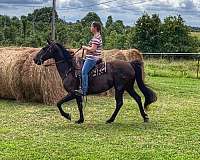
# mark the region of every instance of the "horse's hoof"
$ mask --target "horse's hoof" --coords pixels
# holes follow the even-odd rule
[[[113,122],[113,120],[110,120],[110,119],[105,122],[108,124],[109,124]]]
[[[80,120],[74,122],[77,124],[81,124],[85,121],[83,120],[78,119]]]
[[[145,118],[144,121],[144,123],[148,123],[149,122],[149,118]]]

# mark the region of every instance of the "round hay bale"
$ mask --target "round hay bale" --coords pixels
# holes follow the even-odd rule
[[[25,97],[34,101],[37,101],[42,102],[46,104],[54,104],[59,100],[65,95],[66,95],[66,92],[63,87],[62,81],[57,71],[56,66],[51,66],[47,67],[41,66],[34,64],[33,59],[35,55],[40,50],[30,50],[28,59],[25,62],[22,69],[22,74],[23,72],[22,78],[22,82],[25,89]],[[45,63],[52,63],[53,61],[54,60],[49,60]]]
[[[1,48],[0,51],[0,57],[1,55],[0,64],[0,97],[3,98],[15,99],[19,100],[23,99],[23,95],[21,93],[22,85],[21,87],[21,82],[20,71],[24,61],[26,60],[26,57],[24,53],[24,50],[26,50],[26,48],[18,48],[17,50],[14,48]]]
[[[141,52],[139,50],[135,49],[130,49],[128,50],[124,50],[122,51],[123,53],[126,57],[127,61],[138,60],[144,61],[143,60],[143,56]]]
[[[66,93],[63,87],[61,79],[59,75],[55,66],[47,67],[35,65],[32,59],[39,50],[40,49],[28,48],[0,48],[0,57],[1,55],[0,64],[0,97],[3,98],[21,100],[42,102],[46,104],[54,104],[63,97]]]
[[[135,49],[131,49],[127,50],[124,50],[122,51],[125,56],[128,62],[129,61],[138,60],[144,62],[143,56],[141,52],[139,50]],[[142,78],[144,81],[145,76],[144,69],[144,64],[143,62],[142,69]]]

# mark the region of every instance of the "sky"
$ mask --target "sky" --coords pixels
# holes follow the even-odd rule
[[[139,17],[143,15],[143,13],[154,14],[158,14],[162,20],[166,17],[171,15],[174,16],[181,15],[185,21],[186,24],[192,26],[196,27],[200,27],[200,0],[56,0],[56,9],[60,18],[68,22],[74,22],[83,18],[89,12],[96,12],[100,17],[103,23],[105,23],[109,15],[113,16],[113,20],[123,20],[125,25],[133,26],[136,22]],[[45,7],[49,7],[52,6],[52,0],[0,0],[0,14],[2,15],[15,16],[19,17],[22,15],[27,15],[28,13],[32,13],[34,9]]]

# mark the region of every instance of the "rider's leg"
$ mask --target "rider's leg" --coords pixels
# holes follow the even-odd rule
[[[96,65],[96,60],[90,59],[86,59],[86,60],[83,67],[82,72],[82,85],[83,93],[85,96],[88,90],[88,74],[92,68]]]
[[[83,66],[82,71],[82,90],[74,91],[78,94],[85,95],[87,94],[88,86],[88,74],[92,68],[96,65],[96,60],[86,58],[86,59]]]

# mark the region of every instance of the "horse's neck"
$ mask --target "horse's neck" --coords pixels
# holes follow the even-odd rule
[[[67,61],[62,62],[60,61],[64,60],[62,56],[61,55],[63,54],[61,50],[59,50],[61,49],[57,50],[56,56],[57,55],[55,58],[56,66],[60,76],[62,80],[64,80],[68,71],[69,71],[72,66],[69,66],[71,65],[66,62]],[[60,62],[62,63],[59,63]]]
[[[61,57],[56,57],[55,60],[56,66],[59,74],[62,80],[64,80],[65,77],[67,72],[70,68],[70,67],[67,62],[62,62],[61,63],[62,59]]]

